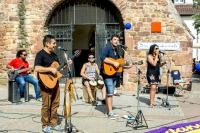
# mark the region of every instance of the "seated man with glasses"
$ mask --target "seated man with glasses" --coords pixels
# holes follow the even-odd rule
[[[102,96],[103,98],[102,103],[105,104],[106,91],[105,90],[104,83],[101,83],[101,81],[103,82],[99,73],[100,73],[99,69],[96,63],[95,62],[95,58],[93,54],[89,54],[88,57],[88,62],[83,65],[81,71],[80,75],[81,75],[83,79],[82,82],[83,84],[86,88],[87,93],[91,102],[93,106],[96,106],[97,105],[96,98],[96,87],[101,87],[102,91]],[[97,81],[101,80],[100,81],[100,82]]]
[[[31,75],[30,74],[32,68],[29,67],[29,63],[26,60],[27,54],[26,50],[19,50],[16,55],[16,58],[12,60],[7,64],[7,68],[10,69],[9,71],[13,72],[15,76],[11,77],[14,78],[11,80],[15,80],[17,83],[19,87],[20,93],[20,97],[23,98],[24,96],[24,92],[26,88],[25,89],[26,85],[26,82],[33,84],[35,92],[35,97],[37,101],[38,101],[41,96],[40,95],[39,87],[38,82],[38,80]]]

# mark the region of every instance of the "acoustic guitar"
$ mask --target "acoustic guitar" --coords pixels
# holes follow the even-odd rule
[[[116,67],[111,64],[107,63],[104,62],[103,65],[104,74],[111,76],[118,72],[122,72],[123,70],[123,65],[125,65],[125,60],[121,58],[117,59],[109,58],[111,60],[119,63],[119,67],[116,68]]]
[[[111,64],[107,63],[104,62],[103,65],[103,70],[104,74],[109,75],[107,76],[111,76],[118,72],[121,73],[123,70],[123,66],[127,65],[126,64],[125,60],[121,58],[117,59],[109,58],[111,60],[119,63],[119,67],[116,68],[116,67]],[[136,62],[131,62],[131,64],[128,64],[130,65],[133,64],[131,65],[136,65],[136,64],[140,65],[143,64],[143,61],[140,61]]]
[[[42,82],[47,88],[52,89],[56,86],[58,80],[62,77],[62,73],[60,71],[67,66],[68,63],[65,63],[61,65],[57,62],[55,60],[50,66],[50,67],[55,68],[57,69],[57,73],[55,74],[50,73],[52,72],[47,72],[43,73],[43,72],[38,73],[38,76],[39,78]],[[81,52],[80,50],[76,50],[74,53],[74,54],[71,58],[72,61],[73,59],[74,58],[79,56]]]

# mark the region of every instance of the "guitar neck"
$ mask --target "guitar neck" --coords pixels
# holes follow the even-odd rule
[[[65,62],[56,69],[59,71],[64,68],[67,67],[69,67],[68,62]],[[80,51],[78,49],[77,52],[73,55],[72,56],[70,59],[72,60],[78,56],[80,55]]]
[[[141,61],[135,61],[134,63],[132,60],[130,64],[128,62],[128,65],[140,65],[144,64],[143,63],[142,59]],[[127,66],[127,62],[126,61],[122,63],[121,62],[120,67]]]
[[[58,72],[59,71],[64,68],[67,64],[66,62],[64,63],[57,68]]]
[[[18,73],[20,73],[33,69],[31,68],[23,68],[25,69],[17,70]]]

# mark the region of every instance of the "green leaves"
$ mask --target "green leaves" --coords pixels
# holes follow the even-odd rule
[[[196,32],[200,31],[200,4],[200,0],[193,0],[194,4],[194,8],[197,8],[195,9],[199,11],[197,14],[196,14],[191,17],[194,19],[193,27],[194,25],[194,28],[198,31]]]
[[[200,14],[196,14],[191,17],[195,20],[194,21],[193,25],[196,30],[200,30]]]
[[[200,0],[193,0],[193,3],[195,4],[193,4],[195,8],[200,8]]]
[[[26,13],[25,0],[21,0],[18,4],[18,9],[19,25],[18,40],[19,40],[18,44],[18,48],[21,49],[27,49],[30,45],[27,41],[27,33],[25,29],[25,24],[26,16],[25,18]]]

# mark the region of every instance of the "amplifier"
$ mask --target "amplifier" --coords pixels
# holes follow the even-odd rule
[[[8,101],[13,102],[11,103],[16,103],[20,102],[20,92],[19,88],[17,84],[14,80],[10,80],[9,82],[8,80]],[[24,96],[25,102],[28,102],[29,100],[29,85],[26,81],[26,89],[24,91]]]
[[[20,101],[20,91],[16,82],[14,81],[7,81],[9,82],[8,85],[8,101],[13,102],[11,103],[16,103]]]

